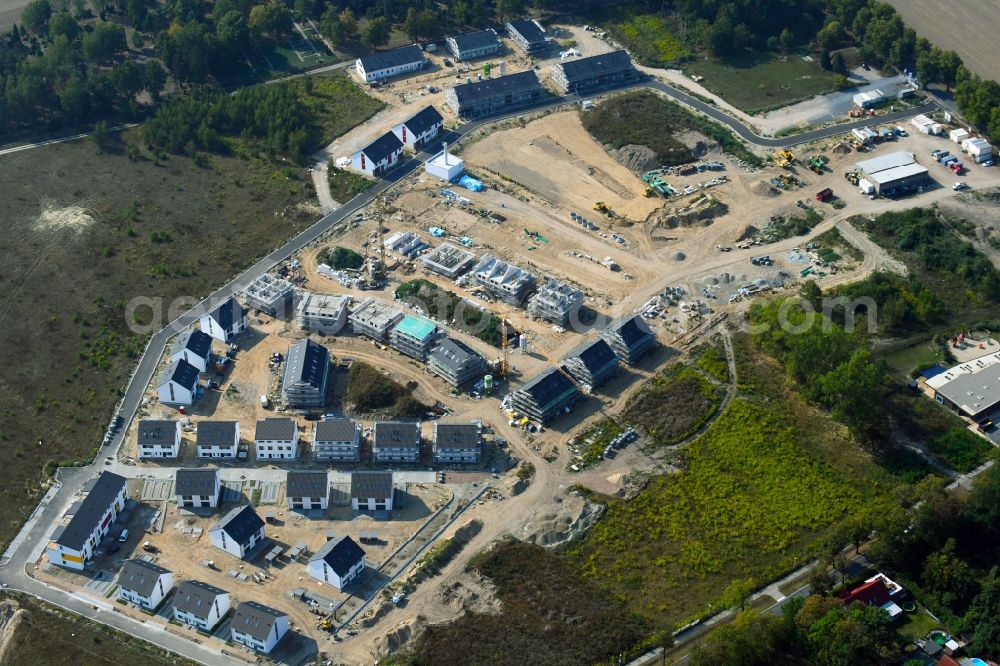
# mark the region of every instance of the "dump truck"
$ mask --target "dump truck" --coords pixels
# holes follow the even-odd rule
[[[816,193],[815,198],[817,201],[824,202],[828,200],[833,196],[833,189],[828,187]]]

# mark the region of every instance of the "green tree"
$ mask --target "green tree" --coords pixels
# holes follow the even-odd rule
[[[499,0],[496,4],[496,11],[498,18],[505,21],[520,17],[524,14],[525,9],[523,0]]]
[[[831,20],[820,30],[816,33],[816,41],[817,45],[820,50],[831,50],[840,43],[844,36],[844,31],[839,21]]]
[[[59,102],[65,117],[71,123],[76,123],[81,121],[90,113],[91,107],[90,91],[84,78],[78,75],[73,75],[66,79],[57,90]]]
[[[741,612],[746,610],[750,603],[754,591],[757,586],[756,580],[752,578],[734,580],[724,590],[721,601],[726,607]]]
[[[106,122],[102,120],[95,123],[92,135],[92,139],[99,153],[104,151],[109,146],[111,139],[108,127]]]
[[[810,303],[815,311],[821,311],[822,307],[822,298],[823,294],[821,289],[814,280],[807,280],[802,286],[799,292],[799,296]]]
[[[320,31],[323,36],[334,44],[341,44],[347,41],[350,37],[345,26],[341,21],[335,7],[329,6],[321,18],[319,25]]]
[[[791,49],[794,44],[795,38],[793,33],[788,28],[784,28],[779,35],[779,43],[782,51],[787,52]]]
[[[116,66],[110,74],[111,81],[115,89],[125,102],[133,100],[138,93],[145,89],[145,83],[143,71],[141,67],[130,61],[126,61]]]
[[[839,365],[834,369],[817,379],[819,399],[829,407],[834,418],[846,424],[854,433],[870,443],[874,440],[874,435],[882,432],[884,428],[884,414],[879,404],[879,388],[885,372],[881,365],[872,361],[871,354],[867,349],[861,349],[853,353],[849,361]]]
[[[971,652],[994,656],[1000,655],[1000,567],[994,566],[983,582],[982,588],[972,602],[965,618],[966,625],[972,630],[973,634]]]
[[[339,20],[348,38],[355,36],[358,32],[358,22],[353,12],[350,8],[346,8],[339,14]]]
[[[251,9],[248,22],[248,26],[251,32],[255,37],[278,41],[288,36],[292,30],[292,15],[288,8],[277,2],[269,2],[262,5],[257,5]]]
[[[154,101],[158,99],[159,94],[162,90],[166,82],[167,77],[166,73],[158,61],[148,60],[143,64],[143,73],[144,89],[150,94]]]
[[[956,540],[952,538],[947,540],[944,546],[926,558],[922,575],[923,584],[936,594],[942,603],[949,608],[963,610],[976,591],[976,581],[967,563],[955,554]]]
[[[963,64],[961,59],[957,53],[949,50],[950,51],[941,51],[938,60],[938,65],[939,81],[944,84],[949,91],[957,84],[959,77],[959,72]]]
[[[22,12],[21,17],[24,26],[33,32],[38,33],[42,32],[46,26],[53,13],[49,0],[31,0],[25,7]]]
[[[294,5],[295,15],[298,20],[304,21],[310,18],[315,18],[319,6],[316,0],[295,0]]]
[[[388,22],[385,17],[377,17],[368,21],[361,33],[361,44],[367,47],[376,49],[381,46],[387,45],[390,39],[391,30]]]
[[[241,12],[235,9],[229,11],[216,22],[216,34],[221,45],[235,55],[245,48],[249,47],[251,38],[250,31]]]
[[[59,12],[50,19],[48,31],[50,40],[54,40],[57,36],[62,36],[71,42],[76,39],[80,32],[80,27],[76,20],[67,12]]]
[[[120,25],[107,22],[99,22],[94,27],[93,32],[82,36],[82,52],[85,59],[93,63],[104,63],[117,53],[125,49],[126,45],[124,28]]]

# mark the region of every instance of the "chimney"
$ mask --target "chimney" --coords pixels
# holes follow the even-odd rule
[[[448,164],[448,145],[447,141],[442,143],[443,147],[443,157],[444,165],[447,166]]]

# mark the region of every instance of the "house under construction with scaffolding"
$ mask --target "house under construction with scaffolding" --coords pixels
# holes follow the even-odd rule
[[[529,292],[533,289],[536,282],[534,275],[512,264],[506,262],[490,254],[486,254],[481,257],[479,262],[473,270],[472,275],[473,282],[487,290],[490,294],[502,301],[515,305],[520,305]]]
[[[571,408],[575,403],[583,397],[574,382],[556,368],[549,368],[527,382],[511,394],[511,403],[514,409],[531,419],[542,424],[548,423]]]
[[[567,355],[562,361],[567,370],[587,392],[592,392],[616,375],[619,369],[619,358],[607,341],[599,337],[588,341],[579,346]]]
[[[291,313],[294,299],[294,285],[287,280],[265,273],[248,285],[243,293],[243,301],[248,308],[273,316],[282,317],[287,313]]]
[[[349,315],[349,320],[355,333],[368,337],[378,342],[384,342],[388,340],[389,333],[393,326],[403,318],[404,314],[401,310],[389,303],[373,297],[369,297],[356,309]]]
[[[544,319],[560,326],[566,326],[569,322],[577,319],[580,308],[583,302],[583,292],[573,286],[548,277],[540,288],[528,301],[527,313],[533,317]]]
[[[421,256],[420,260],[427,271],[436,273],[450,279],[455,279],[467,270],[475,262],[475,255],[470,251],[449,243],[443,243],[432,251]]]

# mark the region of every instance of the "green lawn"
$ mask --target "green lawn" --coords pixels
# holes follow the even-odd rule
[[[799,55],[782,55],[769,52],[758,52],[725,60],[703,59],[688,65],[688,73],[703,76],[701,84],[738,108],[749,113],[755,113],[783,106],[816,95],[836,90],[836,73],[821,70],[817,60],[808,63]]]
[[[931,340],[925,340],[911,346],[900,349],[886,355],[884,359],[891,368],[901,374],[907,375],[916,368],[931,363],[944,362],[940,347]]]
[[[906,639],[913,640],[926,637],[929,632],[934,629],[941,629],[942,625],[937,621],[921,606],[917,605],[915,612],[905,613],[893,626],[897,634]]]

